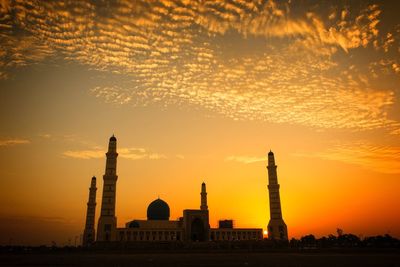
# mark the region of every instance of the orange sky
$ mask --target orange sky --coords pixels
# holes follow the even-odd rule
[[[145,219],[148,204],[159,196],[170,205],[172,219],[178,218],[186,208],[198,208],[200,204],[200,185],[204,180],[207,184],[211,226],[216,226],[219,219],[235,219],[235,226],[266,228],[269,218],[267,187],[266,154],[272,148],[277,163],[283,214],[291,238],[311,233],[319,236],[335,233],[337,228],[359,235],[390,234],[399,237],[400,137],[399,89],[400,81],[400,22],[395,11],[399,8],[397,3],[333,2],[321,4],[291,1],[153,1],[116,1],[111,4],[105,1],[17,1],[0,1],[0,40],[3,50],[0,54],[0,220],[1,244],[73,244],[83,230],[89,183],[93,174],[98,178],[97,211],[99,215],[102,182],[108,138],[114,133],[118,139],[117,217],[119,226],[132,219]]]

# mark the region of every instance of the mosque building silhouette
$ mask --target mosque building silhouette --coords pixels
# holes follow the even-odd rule
[[[220,220],[217,228],[211,228],[209,222],[209,213],[207,202],[206,184],[203,182],[201,186],[201,198],[200,209],[184,209],[183,216],[176,220],[170,220],[170,209],[167,203],[159,198],[150,203],[147,209],[147,220],[134,220],[127,222],[123,228],[117,227],[117,218],[115,212],[117,174],[116,170],[117,164],[117,138],[113,135],[109,140],[108,150],[106,154],[106,166],[103,178],[103,187],[101,209],[97,227],[97,236],[95,229],[96,191],[96,177],[92,177],[87,206],[86,222],[83,235],[83,246],[90,246],[95,243],[114,242],[172,242],[237,241],[263,240],[263,230],[259,228],[233,228],[233,220]],[[278,240],[288,240],[287,228],[282,217],[278,182],[274,155],[271,150],[268,154],[268,168],[269,186],[270,220],[268,226],[268,238]]]

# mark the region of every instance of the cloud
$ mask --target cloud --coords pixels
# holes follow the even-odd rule
[[[390,129],[398,122],[388,117],[395,102],[395,87],[371,85],[374,78],[380,76],[378,70],[384,68],[397,76],[400,72],[400,62],[388,52],[399,46],[398,27],[381,34],[378,28],[383,11],[378,5],[363,5],[349,9],[330,3],[329,7],[312,4],[313,8],[295,1],[246,1],[242,0],[222,1],[143,1],[118,0],[109,5],[102,1],[57,1],[51,2],[14,0],[1,6],[2,17],[1,24],[5,30],[0,36],[0,42],[4,48],[0,55],[0,79],[8,79],[14,69],[39,63],[54,58],[85,65],[89,69],[116,76],[118,83],[113,83],[108,79],[100,80],[90,91],[92,95],[108,103],[142,106],[157,104],[164,106],[187,105],[204,108],[217,114],[237,120],[258,120],[276,123],[288,123],[324,129],[337,128],[357,131],[382,128]],[[366,62],[367,68],[357,63],[366,60],[365,54],[373,54],[371,62]]]
[[[395,174],[400,173],[400,147],[393,146],[375,145],[365,141],[357,141],[359,142],[347,143],[340,143],[333,146],[325,151],[308,154],[300,153],[295,154],[296,156],[309,157],[315,157],[328,160],[332,160],[357,165],[370,170],[382,173]]]
[[[45,139],[49,139],[53,137],[51,136],[53,135],[46,133],[42,134],[39,134],[38,136]]]
[[[175,157],[176,159],[180,159],[181,160],[185,159],[185,156],[181,154],[176,154]]]
[[[150,159],[151,160],[165,159],[168,157],[166,155],[151,152],[143,148],[119,148],[118,151],[119,157],[132,160]],[[62,153],[66,157],[78,159],[92,159],[105,158],[106,149],[101,148],[92,148],[94,149],[80,150],[69,150]]]
[[[93,149],[91,150],[70,150],[63,152],[63,155],[66,157],[80,159],[94,159],[101,158],[105,157],[105,150],[99,149]]]
[[[14,138],[10,138],[12,139],[6,139],[0,140],[0,147],[5,147],[17,145],[26,144],[30,144],[31,142],[30,140],[26,139]]]
[[[390,134],[395,135],[400,135],[400,125],[399,128],[395,129],[390,132]]]
[[[166,159],[167,157],[166,155],[158,153],[155,153],[143,148],[122,148],[118,150],[119,156],[123,158],[135,160],[144,159],[156,160],[161,159]]]
[[[112,87],[102,87],[98,86],[93,88],[89,91],[96,97],[101,98],[107,102],[122,104],[129,103],[132,99],[132,95],[130,91],[125,90],[121,87],[120,86]]]
[[[152,153],[147,156],[149,157],[147,158],[156,160],[159,159],[166,159],[167,157],[165,155],[156,153]]]
[[[262,161],[266,161],[267,160],[265,156],[259,156],[261,157],[253,156],[229,156],[225,158],[225,161],[233,161],[241,163],[248,164]]]

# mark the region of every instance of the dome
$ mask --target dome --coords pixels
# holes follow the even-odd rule
[[[160,199],[157,199],[150,203],[150,204],[147,209],[147,219],[150,220],[169,220],[170,212],[170,210],[168,204],[164,201]]]
[[[110,137],[109,141],[116,141],[116,138],[113,134],[112,137]]]
[[[269,151],[268,156],[273,156],[274,155],[272,151],[270,149],[270,153]]]

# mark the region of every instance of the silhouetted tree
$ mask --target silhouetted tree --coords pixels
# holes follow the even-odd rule
[[[383,236],[379,235],[379,236],[366,237],[363,241],[363,245],[367,247],[386,248],[390,247],[392,248],[396,248],[400,247],[400,240],[397,239],[387,234]]]
[[[337,237],[332,234],[330,234],[327,239],[327,241],[330,247],[338,246],[337,245]]]
[[[302,237],[301,236],[300,243],[301,241],[301,246],[304,247],[316,247],[316,239],[314,235],[310,234]]]
[[[338,237],[341,237],[343,234],[343,230],[339,228],[337,228],[337,233]]]
[[[338,244],[342,247],[352,247],[359,246],[360,244],[360,240],[356,235],[352,234],[342,234],[337,238]]]

